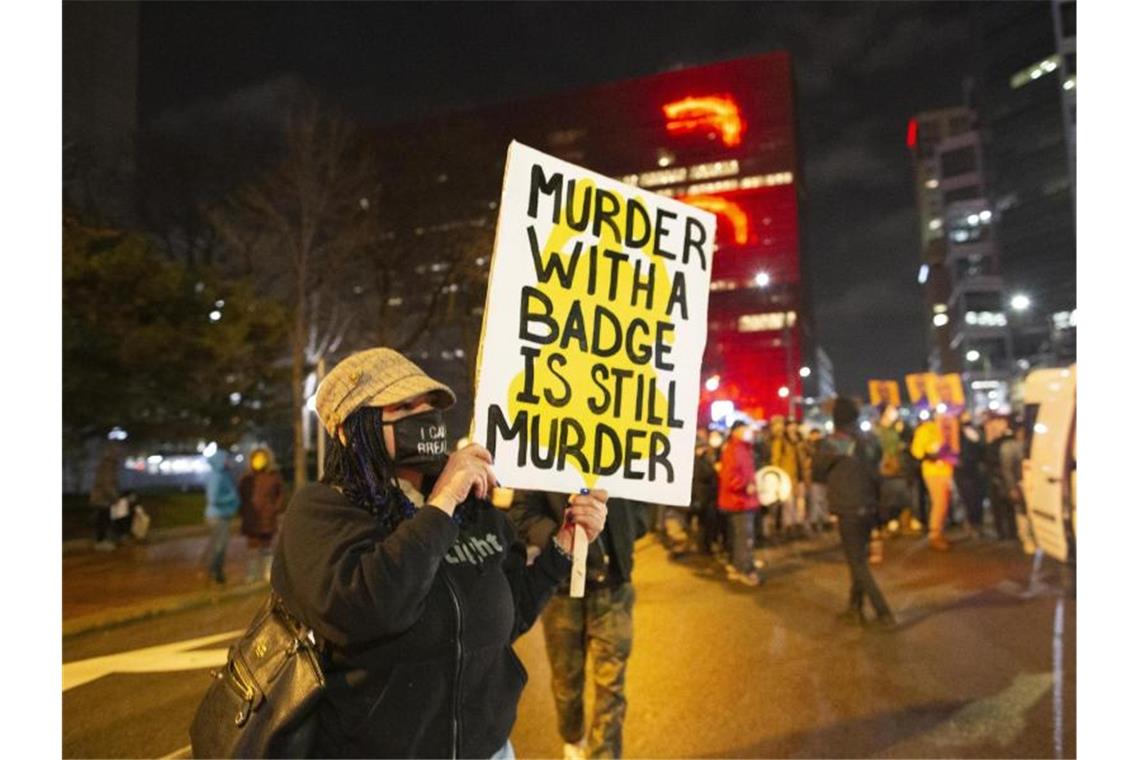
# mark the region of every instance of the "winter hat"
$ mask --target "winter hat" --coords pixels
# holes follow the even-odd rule
[[[841,396],[836,399],[834,404],[834,408],[832,413],[834,424],[836,428],[846,428],[851,426],[858,420],[859,414],[859,409],[855,402],[850,398]]]
[[[455,403],[455,395],[449,387],[425,374],[422,369],[398,352],[388,348],[374,348],[353,354],[336,365],[321,382],[316,394],[316,410],[319,418],[330,435],[334,434],[336,429],[353,411],[363,406],[385,406],[407,400],[426,393],[432,394],[432,402],[437,408],[446,409]]]

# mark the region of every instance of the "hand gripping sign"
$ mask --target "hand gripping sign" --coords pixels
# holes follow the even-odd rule
[[[706,211],[624,184],[513,142],[509,148],[480,344],[472,438],[492,451],[499,480],[506,487],[573,493],[585,488],[605,488],[611,495],[662,504],[688,506],[690,497],[701,362],[705,345],[708,296],[716,218]]]

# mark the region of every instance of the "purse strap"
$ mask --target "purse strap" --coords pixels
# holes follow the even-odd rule
[[[291,612],[279,594],[271,589],[269,610],[275,612],[286,622],[299,646],[311,648],[314,652],[324,655],[327,650],[327,644],[316,632],[312,627],[304,623],[298,616]]]

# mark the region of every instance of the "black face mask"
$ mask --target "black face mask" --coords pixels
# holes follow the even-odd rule
[[[382,424],[393,427],[395,443],[395,452],[393,461],[396,466],[409,468],[430,476],[438,475],[442,470],[448,458],[447,430],[440,409],[431,409],[420,413]]]

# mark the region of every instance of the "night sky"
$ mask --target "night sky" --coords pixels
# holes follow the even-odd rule
[[[970,45],[968,7],[960,3],[628,3],[624,4],[466,3],[142,3],[139,53],[141,122],[204,122],[228,115],[251,119],[271,108],[280,89],[300,78],[367,121],[390,122],[419,119],[438,113],[781,49],[793,53],[801,146],[807,193],[801,216],[802,257],[811,286],[819,338],[834,362],[840,390],[864,395],[867,377],[900,377],[924,367],[924,316],[918,283],[919,246],[910,157],[905,145],[906,120],[917,111],[960,104]]]

